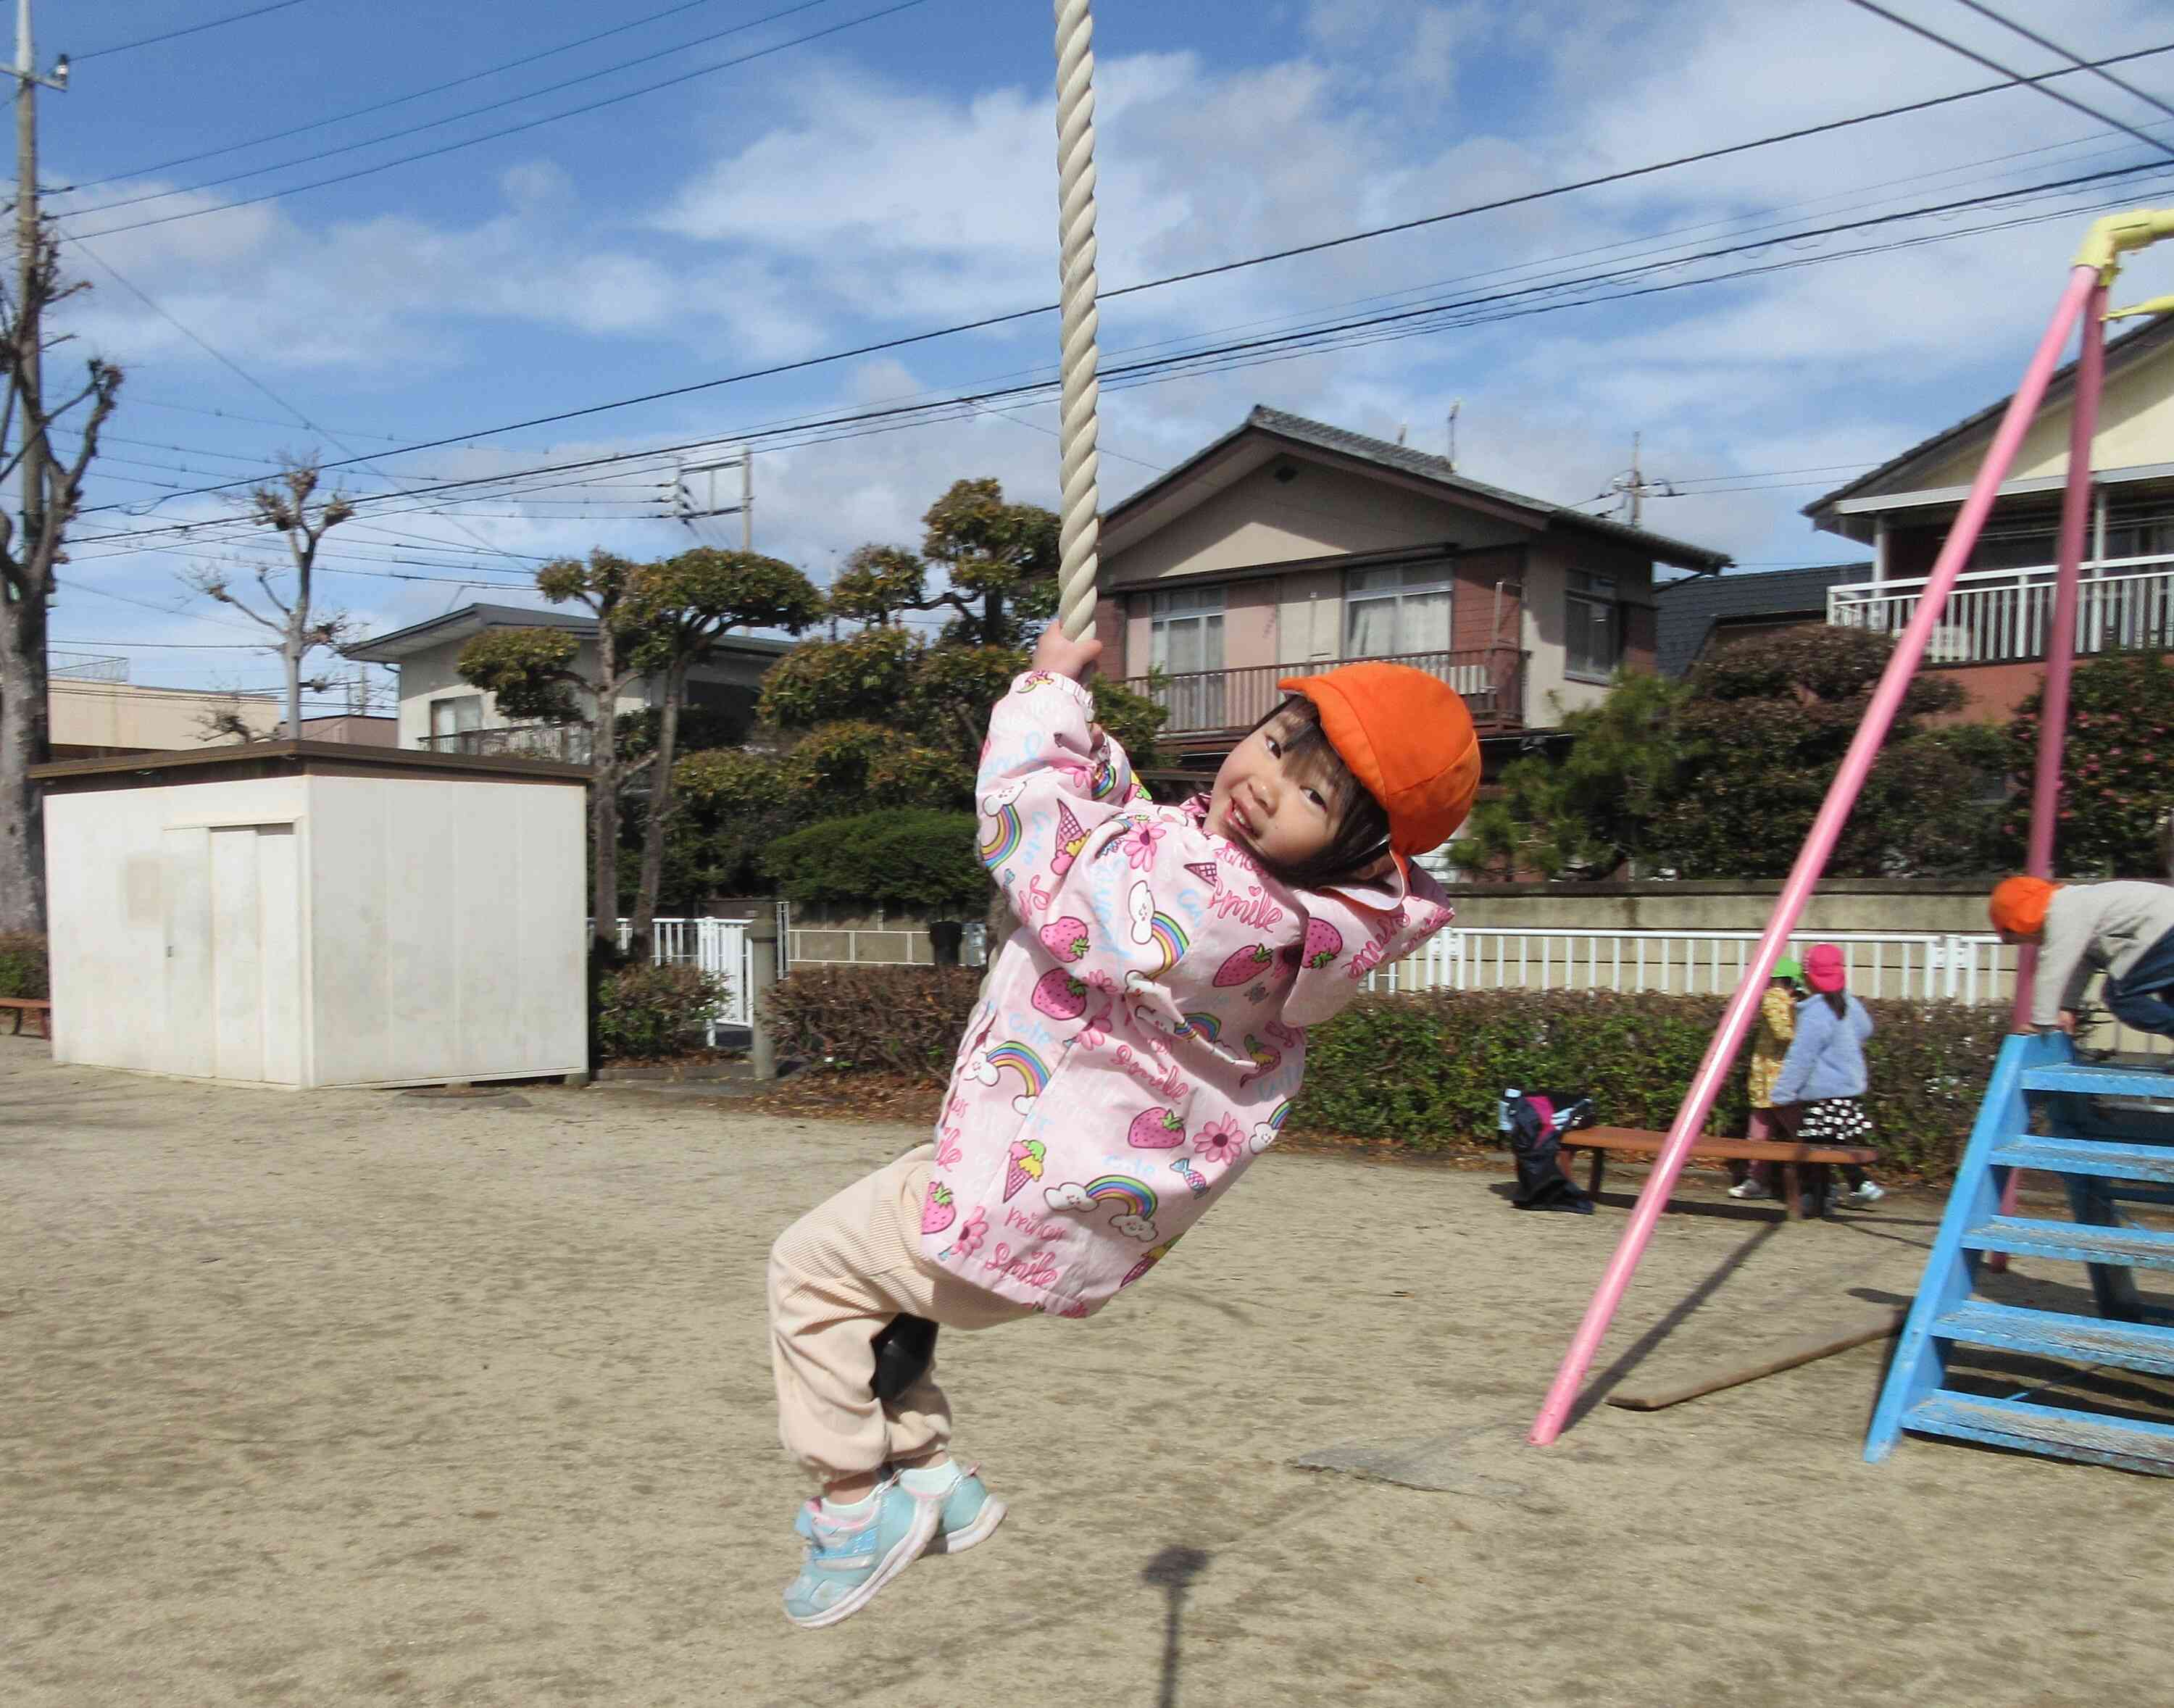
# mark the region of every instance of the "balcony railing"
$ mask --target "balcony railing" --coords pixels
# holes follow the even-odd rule
[[[1319,673],[1353,661],[1326,660],[1303,663],[1254,666],[1211,671],[1131,677],[1122,685],[1154,700],[1169,714],[1161,734],[1171,737],[1220,735],[1252,727],[1284,698],[1276,684],[1280,678]],[[1507,646],[1408,653],[1382,660],[1414,667],[1446,682],[1464,697],[1476,724],[1484,729],[1514,729],[1522,727],[1526,654]]]
[[[1929,666],[2042,661],[2052,619],[2056,570],[2051,565],[2014,570],[1971,571],[1959,577],[1924,654]],[[2079,656],[2128,649],[2174,651],[2174,555],[2087,562],[2079,587],[2076,646]],[[1827,620],[1831,625],[1859,627],[1883,633],[1898,633],[1912,620],[1925,585],[1923,579],[1852,583],[1829,589]]]
[[[471,730],[423,738],[422,747],[427,750],[475,756],[516,757],[587,765],[592,759],[591,733],[587,727],[572,725],[527,725],[499,728]]]

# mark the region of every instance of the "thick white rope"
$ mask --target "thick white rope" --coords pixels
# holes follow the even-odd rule
[[[1089,0],[1055,0],[1058,82],[1057,112],[1059,165],[1062,368],[1059,619],[1067,636],[1079,639],[1093,630],[1099,569],[1098,344],[1092,27]]]
[[[1061,354],[1059,620],[1067,636],[1078,640],[1093,630],[1099,564],[1097,293],[1091,35],[1090,0],[1055,0],[1060,223]],[[1001,890],[993,895],[987,921],[988,961],[980,994],[987,1003],[1001,946],[1019,924]]]

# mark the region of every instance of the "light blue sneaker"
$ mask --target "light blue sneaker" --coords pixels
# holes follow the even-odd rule
[[[807,1502],[796,1521],[794,1529],[807,1543],[803,1567],[784,1592],[783,1603],[787,1619],[803,1628],[819,1628],[840,1622],[861,1608],[927,1547],[940,1520],[937,1501],[916,1498],[893,1478],[878,1487],[868,1514],[855,1521],[841,1522],[825,1514],[819,1500]]]
[[[931,1555],[960,1554],[989,1538],[1008,1512],[1005,1502],[992,1494],[978,1475],[978,1466],[960,1468],[949,1490],[929,1499],[939,1505],[939,1518],[936,1531],[926,1550]]]

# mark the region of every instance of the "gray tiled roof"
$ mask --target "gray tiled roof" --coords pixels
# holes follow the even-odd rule
[[[1623,542],[1663,562],[1701,571],[1717,570],[1732,561],[1726,554],[1584,513],[1577,510],[1479,482],[1457,473],[1447,458],[1257,404],[1241,424],[1128,497],[1103,517],[1106,534],[1126,515],[1185,478],[1195,468],[1248,433],[1261,432],[1423,479],[1437,486],[1524,512],[1538,523],[1573,528]]]
[[[1872,565],[1861,563],[1789,570],[1687,577],[1657,588],[1658,608],[1656,668],[1666,678],[1681,677],[1696,659],[1717,622],[1803,615],[1823,621],[1830,586],[1870,578]]]
[[[1258,404],[1250,413],[1247,424],[1403,472],[1496,502],[1539,513],[1550,522],[1607,536],[1636,546],[1662,560],[1685,567],[1717,570],[1732,561],[1728,554],[1474,480],[1456,472],[1448,459]]]
[[[516,607],[479,602],[385,635],[374,636],[342,649],[348,657],[387,662],[425,648],[494,628],[542,628],[567,630],[586,638],[598,632],[597,619],[587,611]],[[731,634],[717,643],[722,650],[781,654],[790,648],[791,641]]]

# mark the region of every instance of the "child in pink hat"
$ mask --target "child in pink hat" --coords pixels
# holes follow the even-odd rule
[[[1812,994],[1798,1005],[1789,1051],[1771,1094],[1777,1121],[1804,1143],[1828,1146],[1864,1144],[1870,1141],[1874,1127],[1862,1102],[1869,1081],[1862,1046],[1875,1028],[1863,1003],[1847,990],[1847,968],[1841,950],[1831,943],[1814,946],[1804,959],[1804,977]],[[1850,1164],[1842,1170],[1850,1185],[1843,1201],[1864,1206],[1878,1202],[1885,1193],[1862,1169]]]

